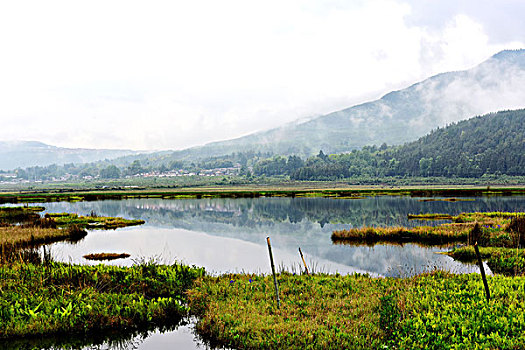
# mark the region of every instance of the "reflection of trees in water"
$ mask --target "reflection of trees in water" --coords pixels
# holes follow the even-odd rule
[[[151,335],[154,331],[167,332],[176,330],[179,326],[184,325],[183,320],[179,319],[158,328],[152,327],[146,328],[134,331],[129,331],[119,332],[115,331],[107,332],[95,332],[85,335],[62,335],[53,337],[16,339],[5,341],[0,341],[0,348],[5,349],[78,349],[84,348],[89,349],[108,349],[123,350],[138,349],[145,339]]]
[[[421,221],[408,221],[406,215],[410,213],[444,213],[457,214],[464,211],[525,211],[525,196],[518,197],[487,197],[477,198],[473,201],[441,202],[443,201],[421,202],[418,198],[402,197],[373,197],[355,200],[323,198],[267,198],[245,199],[187,199],[183,200],[137,199],[118,201],[85,202],[73,203],[49,203],[48,210],[53,211],[72,211],[88,215],[92,209],[101,215],[120,216],[146,220],[145,230],[149,226],[184,229],[201,232],[218,237],[226,237],[261,245],[265,245],[265,237],[271,234],[274,246],[295,256],[299,245],[305,253],[307,259],[320,259],[326,263],[334,262],[340,266],[348,266],[385,275],[397,275],[399,269],[408,270],[419,269],[429,264],[463,269],[463,264],[453,264],[449,257],[434,254],[435,248],[423,248],[416,245],[395,246],[389,245],[378,245],[373,247],[333,245],[330,238],[330,231],[350,226],[377,225],[421,224]],[[239,260],[239,267],[244,263]]]
[[[153,326],[133,331],[122,331],[94,332],[84,335],[62,335],[53,337],[37,338],[25,338],[10,340],[0,340],[0,348],[8,350],[29,349],[78,349],[103,350],[101,349],[124,350],[139,349],[143,342],[154,333],[168,333],[176,331],[180,327],[186,326],[193,327],[191,324],[196,322],[195,318],[192,317],[184,319],[177,319],[169,321],[164,325],[156,327]],[[195,348],[210,349],[220,349],[214,345],[196,334],[192,335]],[[183,330],[181,335],[185,336],[186,330]]]
[[[447,202],[443,201],[421,202],[417,198],[384,196],[352,200],[327,198],[296,198],[196,199],[172,200],[150,199],[134,199],[130,200],[71,203],[65,203],[84,215],[92,210],[101,215],[121,216],[144,219],[150,224],[165,225],[183,227],[192,222],[199,221],[228,224],[238,227],[254,227],[276,223],[299,223],[305,220],[316,223],[322,227],[327,224],[343,224],[357,227],[367,225],[377,226],[384,225],[419,225],[420,221],[410,222],[405,217],[410,213],[446,213],[456,215],[462,212],[481,211],[525,211],[525,196],[507,197],[479,197],[472,201]],[[48,209],[53,210],[52,206],[48,205]]]

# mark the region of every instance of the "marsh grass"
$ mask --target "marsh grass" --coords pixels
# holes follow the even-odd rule
[[[451,220],[455,217],[453,215],[437,213],[428,213],[424,214],[408,214],[407,217],[410,220]]]
[[[39,212],[43,211],[45,208],[37,206],[25,206],[21,207],[19,206],[17,207],[0,207],[0,221],[3,225],[16,224],[21,224],[25,223],[32,222],[40,218]]]
[[[51,262],[47,264],[16,263],[0,265],[0,338],[6,338],[56,334],[97,332],[107,330],[130,330],[166,324],[183,316],[186,312],[184,292],[191,286],[195,278],[200,277],[204,274],[204,270],[179,264],[167,265],[141,264],[127,268],[103,265],[91,266],[82,266]]]
[[[124,253],[95,253],[91,254],[89,254],[82,256],[86,259],[91,260],[112,260],[126,258],[130,257],[130,254]]]
[[[449,242],[463,241],[467,240],[469,232],[472,226],[471,224],[445,224],[438,226],[421,226],[412,228],[404,227],[370,227],[354,228],[343,230],[338,230],[333,232],[331,237],[334,242],[341,241],[382,242],[414,242],[436,244],[441,244]]]
[[[152,198],[181,199],[186,198],[246,198],[269,197],[322,197],[345,198],[353,199],[357,197],[378,196],[388,195],[393,196],[436,197],[469,197],[489,195],[521,195],[525,193],[525,189],[520,187],[512,188],[504,188],[470,187],[462,186],[446,188],[434,188],[422,185],[418,188],[411,186],[396,189],[373,185],[350,185],[346,182],[337,183],[331,182],[296,182],[291,183],[262,184],[235,186],[212,186],[203,184],[198,188],[193,184],[187,187],[174,189],[166,188],[143,188],[135,190],[126,190],[119,186],[107,191],[96,191],[88,186],[85,191],[75,190],[76,186],[71,188],[71,192],[61,193],[48,189],[48,192],[6,193],[0,194],[0,203],[38,203],[64,201],[89,201],[109,199]],[[171,178],[165,187],[174,187]]]
[[[13,226],[7,226],[3,227],[0,227],[0,244],[13,245],[15,246],[20,245],[34,245],[54,242],[68,238],[70,235],[69,230],[52,228],[31,227]]]
[[[478,274],[456,275],[440,271],[435,271],[408,278],[374,278],[358,274],[345,276],[320,274],[311,276],[284,274],[278,276],[281,294],[281,309],[276,309],[271,276],[249,275],[229,275],[200,278],[188,293],[190,310],[201,318],[196,327],[199,334],[220,344],[236,348],[263,349],[358,349],[381,348],[411,349],[418,348],[521,348],[525,341],[525,279],[521,277],[510,278],[501,276],[490,276],[488,282],[493,296],[490,303],[486,302],[481,279]]]
[[[53,220],[57,226],[63,226],[76,225],[83,228],[98,229],[114,229],[124,227],[144,224],[145,220],[136,220],[126,219],[119,217],[101,217],[92,212],[90,216],[79,216],[78,214],[70,213],[48,213],[44,216]]]
[[[409,214],[408,219],[429,220],[451,220],[451,223],[444,223],[437,226],[395,227],[364,227],[333,231],[332,236],[332,241],[365,242],[369,243],[380,242],[414,242],[422,244],[443,244],[449,242],[467,241],[470,245],[476,242],[483,246],[516,246],[518,239],[525,244],[525,233],[516,235],[516,230],[511,227],[525,227],[521,222],[525,222],[525,213],[493,212],[486,213],[465,213],[455,216],[440,213],[422,214]],[[473,231],[480,233],[473,238]],[[473,230],[477,223],[479,230]]]
[[[384,289],[382,281],[371,279],[365,276],[317,275],[310,276],[285,273],[278,276],[281,302],[281,309],[276,308],[273,292],[273,281],[271,276],[245,275],[226,275],[219,277],[206,277],[198,281],[195,288],[188,292],[190,309],[202,318],[197,325],[197,329],[200,334],[231,347],[256,349],[269,348],[317,349],[336,348],[374,348],[378,346],[383,333],[379,326],[379,315],[376,311],[379,306],[379,299]]]

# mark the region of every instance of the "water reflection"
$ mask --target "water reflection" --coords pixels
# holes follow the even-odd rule
[[[200,350],[226,350],[228,349],[215,347],[205,341],[195,334],[194,330],[196,319],[192,317],[188,319],[181,319],[175,320],[172,324],[157,328],[144,329],[137,331],[91,333],[80,335],[72,335],[70,334],[52,337],[41,338],[41,337],[0,340],[0,348],[5,350],[40,349],[57,349],[110,350],[165,350],[169,349]]]
[[[352,246],[332,244],[330,237],[332,230],[367,225],[420,225],[419,221],[407,220],[407,213],[443,213],[456,214],[467,211],[525,211],[525,196],[511,197],[488,197],[476,198],[472,201],[420,201],[421,198],[399,197],[375,197],[353,200],[321,198],[197,199],[166,200],[158,199],[146,199],[69,203],[46,203],[47,210],[53,212],[70,211],[85,215],[93,211],[100,215],[119,216],[146,220],[146,225],[111,231],[93,231],[83,240],[74,246],[64,243],[55,244],[52,248],[55,255],[62,260],[88,264],[93,263],[81,258],[85,254],[102,252],[131,253],[131,258],[110,262],[110,264],[129,265],[139,257],[156,257],[169,263],[174,259],[204,267],[212,273],[235,272],[269,272],[265,237],[271,235],[276,264],[289,268],[301,262],[296,248],[301,247],[309,265],[315,265],[318,270],[335,273],[366,272],[376,275],[389,276],[408,275],[410,271],[419,272],[424,268],[441,268],[460,273],[477,271],[477,267],[453,261],[447,256],[437,254],[444,247],[422,247],[415,244],[396,245],[384,244],[373,246]]]

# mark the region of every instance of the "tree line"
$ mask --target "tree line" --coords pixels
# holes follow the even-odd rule
[[[139,159],[132,159],[126,164],[108,160],[94,163],[39,166],[15,170],[16,178],[31,180],[48,180],[69,174],[81,178],[119,178],[153,172],[162,173],[175,170],[183,170],[197,173],[202,170],[220,168],[240,167],[239,175],[249,178],[256,176],[285,177],[295,180],[332,180],[356,177],[370,178],[395,176],[418,177],[476,178],[485,175],[525,176],[525,109],[520,110],[504,111],[477,117],[437,129],[416,141],[399,146],[366,146],[361,149],[345,153],[327,155],[322,150],[316,155],[304,159],[296,155],[284,156],[263,152],[238,152],[225,156],[210,157],[202,160],[181,160],[172,158],[174,153],[155,158],[144,155]],[[0,172],[0,180],[7,180],[10,172]]]

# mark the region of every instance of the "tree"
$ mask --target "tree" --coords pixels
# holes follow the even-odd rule
[[[128,168],[128,173],[129,171],[130,175],[135,175],[140,173],[143,172],[143,169],[139,160],[135,160]]]
[[[103,168],[100,172],[100,177],[103,178],[109,179],[114,178],[119,178],[121,174],[120,170],[114,165],[110,165],[105,168]]]

